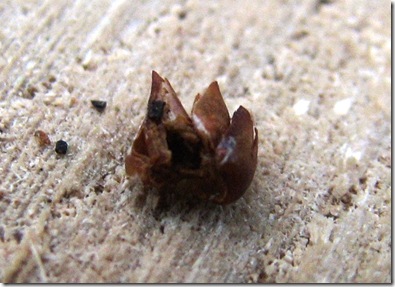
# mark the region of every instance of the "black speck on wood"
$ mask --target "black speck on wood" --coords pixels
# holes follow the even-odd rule
[[[91,102],[93,106],[97,111],[102,112],[103,112],[106,107],[106,101],[96,100],[91,100]]]
[[[67,153],[68,146],[67,142],[63,141],[64,140],[60,140],[56,142],[55,152],[59,154],[64,155]]]

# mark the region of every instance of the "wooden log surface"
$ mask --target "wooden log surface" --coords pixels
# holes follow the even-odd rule
[[[390,8],[386,1],[225,1],[139,1],[111,0],[79,1],[20,1],[0,3],[0,212],[0,281],[5,282],[375,282],[391,282],[391,183]],[[168,79],[189,111],[195,95],[217,80],[231,114],[240,104],[252,111],[259,134],[258,165],[253,182],[244,196],[234,204],[221,206],[169,195],[160,203],[156,190],[145,192],[138,180],[125,177],[124,160],[144,115],[149,93],[152,69]],[[41,146],[35,135],[37,129],[46,132],[52,144]],[[62,139],[68,143],[67,155],[55,154],[55,143]],[[92,107],[90,100],[107,101],[107,108],[101,113]]]

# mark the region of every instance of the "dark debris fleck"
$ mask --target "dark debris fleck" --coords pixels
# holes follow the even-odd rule
[[[64,155],[66,154],[68,149],[68,145],[67,142],[63,141],[64,140],[60,140],[56,142],[55,152],[59,154]]]
[[[18,244],[22,241],[23,237],[23,232],[22,232],[19,230],[15,230],[13,234],[14,237]]]
[[[102,112],[103,112],[106,107],[107,104],[106,101],[96,100],[91,100],[91,102],[93,106],[97,111]]]
[[[27,97],[25,98],[33,99],[38,91],[38,89],[34,86],[28,86],[26,90],[25,96]]]
[[[178,15],[178,17],[180,20],[184,20],[186,18],[187,14],[187,12],[185,11],[180,11]]]

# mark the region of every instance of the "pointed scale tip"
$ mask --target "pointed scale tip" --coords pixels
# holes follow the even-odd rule
[[[229,126],[230,118],[226,105],[224,101],[217,82],[213,81],[208,87],[202,95],[198,94],[195,99],[192,110],[192,118],[196,128],[201,137],[205,138],[209,141],[212,148],[216,146],[220,140],[222,135],[225,133]]]
[[[160,99],[160,93],[161,87],[164,82],[164,80],[156,71],[152,70],[152,78],[151,91],[150,95],[149,102],[150,103],[156,100]]]
[[[217,90],[216,92],[220,93],[219,86],[217,81],[213,81],[209,86],[207,89],[208,90],[213,90],[213,89]]]
[[[152,82],[163,82],[164,80],[156,71],[152,70]]]
[[[231,122],[230,128],[228,132],[230,133],[237,134],[242,134],[240,133],[247,134],[252,133],[253,135],[253,121],[251,115],[247,109],[240,105],[239,107],[234,113],[232,117]]]

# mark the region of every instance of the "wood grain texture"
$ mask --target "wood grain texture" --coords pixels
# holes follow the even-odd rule
[[[391,183],[390,8],[385,1],[226,1],[104,1],[20,1],[0,2],[0,173],[0,281],[5,282],[344,282],[391,282]],[[141,183],[125,176],[124,161],[144,115],[149,93],[151,70],[155,70],[169,79],[185,106],[190,109],[195,95],[217,80],[231,114],[241,104],[253,113],[259,134],[258,167],[252,185],[243,197],[232,205],[221,207],[171,195],[160,200],[155,190],[144,194]],[[46,147],[40,146],[33,135],[38,129],[47,132],[52,144]],[[67,156],[56,155],[54,145],[60,138],[69,143]],[[101,114],[91,106],[91,100],[107,100],[106,110]]]

